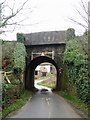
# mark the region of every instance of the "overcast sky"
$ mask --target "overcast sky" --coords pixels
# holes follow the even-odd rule
[[[81,4],[80,0],[29,0],[25,6],[24,7],[23,11],[12,20],[15,21],[19,21],[23,20],[23,22],[19,23],[23,25],[19,26],[10,26],[5,29],[5,30],[9,32],[4,33],[6,34],[1,35],[1,38],[8,40],[16,40],[16,34],[17,32],[22,33],[20,32],[25,33],[37,32],[44,31],[52,31],[63,30],[67,30],[69,28],[74,28],[76,32],[77,35],[81,35],[85,29],[82,27],[69,20],[68,18],[72,18],[84,24],[86,23],[83,20],[75,10],[76,8],[82,12],[84,14],[80,4]],[[25,0],[14,0],[14,10],[15,10],[20,7]],[[13,0],[6,0],[8,1],[8,5],[12,7],[13,5]],[[10,10],[7,9],[5,12],[7,14],[9,14]],[[87,2],[90,0],[84,0],[83,1]]]

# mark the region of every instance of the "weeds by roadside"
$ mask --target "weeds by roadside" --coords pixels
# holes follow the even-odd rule
[[[21,95],[22,96],[18,99],[12,104],[8,107],[3,110],[2,111],[2,117],[5,118],[8,114],[21,108],[27,101],[32,95],[32,92],[28,91],[24,91]]]

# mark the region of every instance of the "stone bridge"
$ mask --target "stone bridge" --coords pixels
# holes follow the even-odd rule
[[[35,89],[34,84],[34,78],[35,68],[40,64],[44,62],[46,62],[50,63],[55,66],[57,73],[56,85],[55,89],[58,90],[60,90],[62,86],[62,77],[63,71],[62,73],[63,63],[63,55],[65,48],[65,33],[67,32],[63,31],[51,31],[47,32],[39,32],[35,33],[25,34],[25,44],[27,55],[26,62],[25,79],[25,88],[29,90],[33,90],[32,91]]]

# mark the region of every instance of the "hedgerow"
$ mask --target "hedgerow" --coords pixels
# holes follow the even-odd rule
[[[70,86],[68,85],[66,86],[70,87],[74,85],[75,89],[76,89],[76,93],[75,93],[79,99],[83,100],[85,102],[89,102],[90,100],[89,101],[90,97],[89,99],[90,95],[90,92],[89,87],[90,89],[90,84],[89,84],[90,82],[88,76],[89,72],[88,71],[88,55],[86,54],[85,53],[82,48],[81,44],[79,43],[77,39],[72,39],[74,40],[69,40],[67,43],[65,52],[64,53],[64,65],[65,63],[67,67],[68,83],[66,84],[71,84]]]
[[[24,71],[25,67],[25,62],[26,52],[25,47],[23,43],[21,43],[14,41],[2,41],[2,69],[3,71],[8,73],[10,70],[11,74],[7,75],[7,76],[10,81],[10,82],[9,84],[4,76],[4,81],[2,83],[2,104],[3,108],[5,108],[11,104],[17,99],[21,96],[20,95],[22,92],[24,88],[23,83],[22,77],[21,77]]]

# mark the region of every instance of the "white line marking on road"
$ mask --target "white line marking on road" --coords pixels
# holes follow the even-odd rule
[[[51,112],[49,112],[49,114],[48,118],[52,117],[51,116]]]
[[[49,100],[50,99],[46,98],[47,104],[50,105]]]

